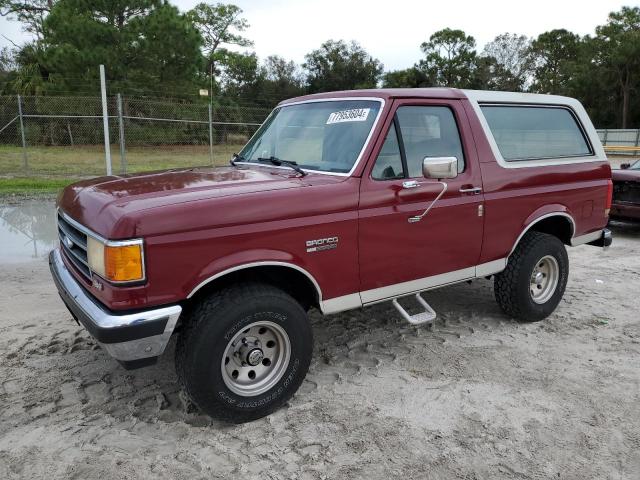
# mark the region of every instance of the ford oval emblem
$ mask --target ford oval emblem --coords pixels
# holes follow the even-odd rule
[[[63,240],[66,247],[70,249],[73,248],[74,244],[74,242],[67,236],[65,236]]]

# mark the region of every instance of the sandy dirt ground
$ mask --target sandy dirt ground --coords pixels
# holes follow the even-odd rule
[[[432,328],[407,326],[389,304],[323,318],[316,312],[311,315],[315,337],[314,359],[304,385],[286,407],[267,418],[240,426],[219,424],[198,413],[183,398],[176,383],[172,345],[158,365],[130,372],[123,370],[74,323],[56,294],[45,260],[0,264],[0,479],[71,478],[90,480],[153,478],[198,479],[224,478],[381,479],[395,478],[530,479],[640,479],[640,226],[616,225],[614,245],[607,253],[587,245],[570,249],[571,271],[567,292],[557,311],[547,320],[533,324],[518,324],[501,313],[493,299],[492,281],[482,280],[445,288],[425,295],[440,315]]]

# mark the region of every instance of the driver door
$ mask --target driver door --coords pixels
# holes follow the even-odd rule
[[[394,115],[386,121],[386,135],[379,138],[361,182],[359,213],[359,263],[362,301],[366,304],[388,298],[474,277],[480,254],[484,220],[481,175],[469,125],[460,100],[428,100],[420,101],[398,100],[393,104]],[[425,157],[453,157],[458,158],[458,176],[444,181],[447,190],[419,222],[409,222],[409,218],[423,213],[434,201],[444,187],[437,179],[426,179],[422,174],[422,162]]]

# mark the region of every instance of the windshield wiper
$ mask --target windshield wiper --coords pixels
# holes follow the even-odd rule
[[[301,176],[305,176],[307,174],[298,165],[296,161],[283,160],[273,156],[266,158],[257,158],[257,161],[262,162],[269,162],[274,165],[279,166],[284,165],[288,166],[298,172]]]
[[[235,167],[237,166],[235,162],[238,161],[244,162],[245,160],[244,156],[240,155],[241,154],[234,153],[229,163],[233,166]]]

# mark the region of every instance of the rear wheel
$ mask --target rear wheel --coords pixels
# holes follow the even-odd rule
[[[246,422],[268,415],[288,400],[300,386],[307,372],[312,353],[312,332],[305,311],[293,298],[283,291],[267,284],[242,284],[213,293],[194,308],[178,341],[176,352],[176,370],[185,390],[192,400],[202,411],[215,418],[233,422]]]
[[[495,276],[494,285],[495,297],[499,305],[505,313],[521,321],[536,321],[544,319],[555,310],[564,293],[568,279],[569,265],[566,249],[563,243],[555,236],[538,232],[528,232],[524,236],[510,257],[504,271]]]

